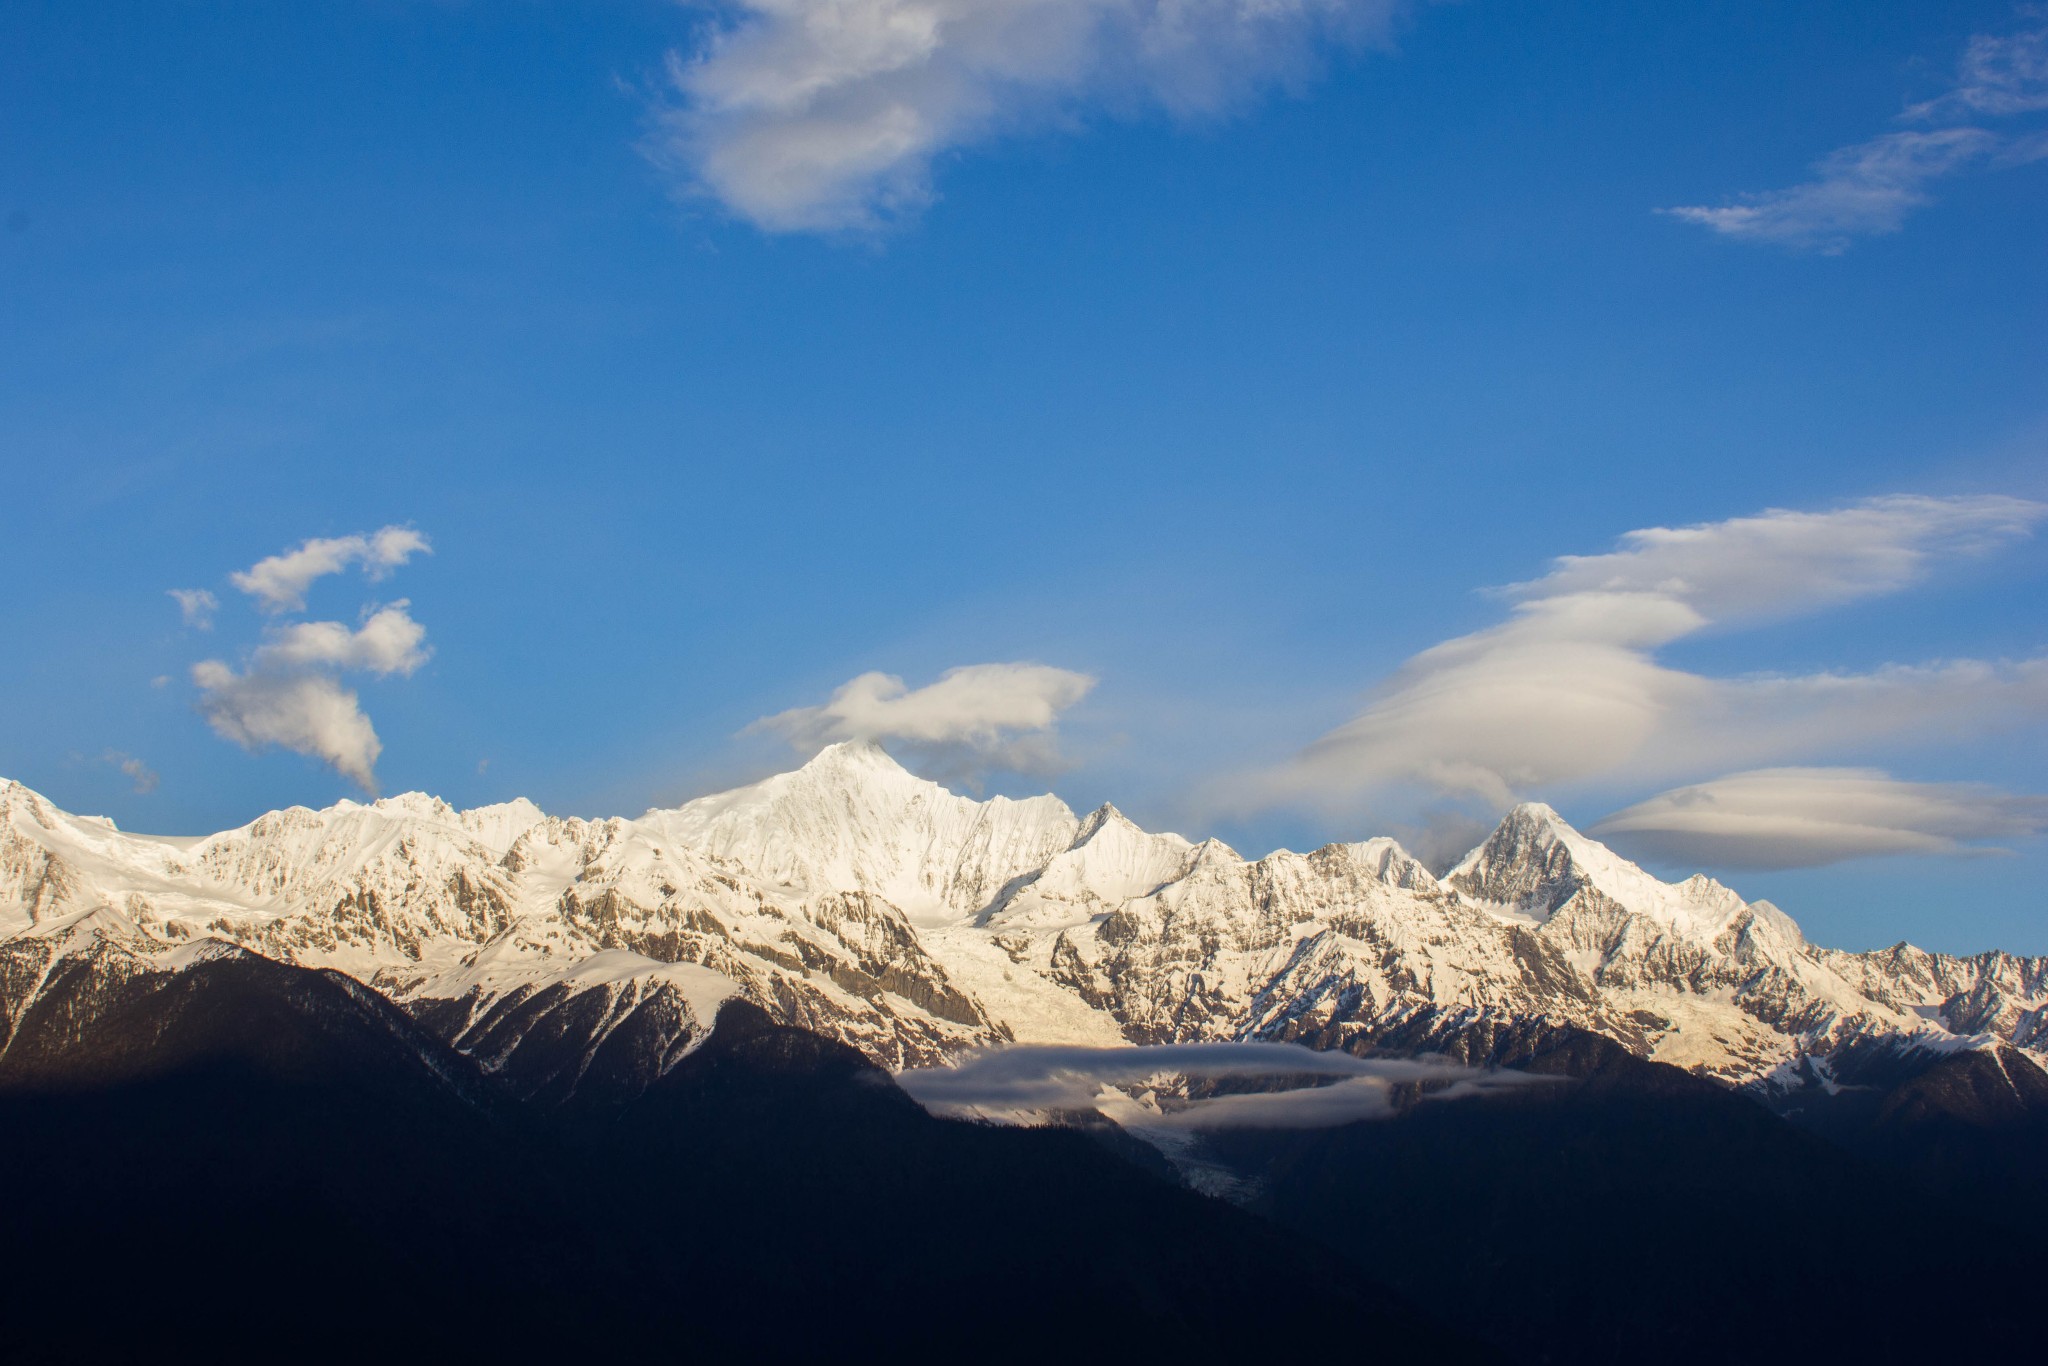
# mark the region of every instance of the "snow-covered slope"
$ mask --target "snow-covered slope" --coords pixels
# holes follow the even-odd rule
[[[842,1038],[891,1067],[926,1062],[1003,1039],[1090,1044],[1274,1037],[1351,1050],[1441,1051],[1483,1060],[1509,1030],[1576,1027],[1605,1033],[1636,1052],[1737,1083],[1768,1087],[1822,1080],[1844,1049],[2048,1048],[2048,959],[1932,955],[1908,946],[1862,955],[1811,947],[1785,914],[1703,877],[1666,884],[1574,830],[1547,806],[1522,805],[1441,881],[1386,838],[1246,859],[1224,845],[1144,832],[1111,806],[1079,819],[1057,798],[970,800],[907,773],[871,744],[832,746],[795,772],[634,820],[553,819],[523,800],[462,813],[421,794],[271,813],[244,827],[197,839],[138,836],[60,810],[19,784],[0,782],[0,1010],[13,1020],[32,1005],[55,963],[96,964],[103,971],[175,971],[196,954],[243,951],[341,972],[377,990],[528,1094],[564,1102],[637,1090],[696,1044],[723,999],[741,993],[782,1020]]]
[[[1074,842],[1080,823],[1056,796],[976,802],[911,775],[871,742],[831,745],[802,768],[738,790],[693,801],[674,811],[650,811],[641,822],[675,843],[739,865],[771,887],[803,894],[859,890],[886,899],[918,924],[950,922],[990,904],[1012,880],[1035,870]]]

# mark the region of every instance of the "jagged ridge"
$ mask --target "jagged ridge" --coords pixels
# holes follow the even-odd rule
[[[561,1101],[641,1090],[700,1042],[721,1000],[741,995],[784,1021],[845,1040],[886,1066],[916,1065],[1007,1038],[1084,1042],[1278,1038],[1355,1051],[1439,1051],[1485,1061],[1504,1032],[1530,1023],[1595,1030],[1641,1055],[1761,1089],[1831,1084],[1831,1058],[1876,1047],[1931,1054],[2002,1043],[2034,1050],[2048,1042],[2048,961],[1993,952],[1963,959],[1909,947],[1854,954],[1810,946],[1787,915],[1701,876],[1668,885],[1579,833],[1547,806],[1522,805],[1441,881],[1386,838],[1247,859],[1220,843],[1145,832],[1109,805],[1080,819],[1055,797],[977,802],[910,775],[874,745],[847,743],[762,783],[630,820],[553,819],[523,800],[462,813],[422,794],[271,813],[242,828],[196,839],[127,835],[99,818],[71,816],[17,783],[0,783],[0,1011],[15,1021],[36,1002],[53,962],[116,945],[134,971],[173,971],[210,943],[340,972],[375,988],[525,1094]]]

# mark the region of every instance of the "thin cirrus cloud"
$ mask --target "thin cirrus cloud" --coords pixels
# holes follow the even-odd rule
[[[1717,678],[1672,668],[1656,660],[1658,650],[1712,626],[1727,628],[1788,618],[1904,589],[1947,561],[1981,554],[2029,533],[2048,513],[2048,505],[2003,496],[1940,497],[1881,497],[1827,512],[1773,511],[1711,524],[1632,531],[1610,554],[1562,557],[1544,577],[1502,590],[1512,609],[1502,624],[1439,644],[1406,661],[1356,716],[1284,764],[1233,783],[1231,799],[1239,806],[1350,805],[1376,792],[1406,788],[1503,807],[1533,789],[1578,782],[1669,783],[1740,769],[1833,758],[1883,740],[1967,739],[2011,722],[2048,715],[2048,656],[2014,661],[1959,660],[1889,665],[1869,671]]]
[[[1096,112],[1156,108],[1178,117],[1214,115],[1264,89],[1304,78],[1325,49],[1384,39],[1403,0],[1016,0],[735,0],[731,22],[715,29],[695,53],[669,57],[673,103],[659,111],[649,154],[736,215],[772,232],[873,228],[928,202],[934,158],[1019,128],[1074,122]]]
[[[348,673],[380,678],[411,675],[431,657],[424,627],[411,616],[408,600],[366,607],[356,628],[338,621],[302,621],[272,626],[239,670],[219,658],[193,664],[190,677],[199,690],[198,708],[216,734],[253,752],[276,746],[320,759],[370,793],[376,791],[375,765],[384,748],[355,691],[341,680]],[[303,606],[306,590],[315,580],[357,565],[376,580],[430,547],[425,537],[408,527],[387,527],[374,534],[311,540],[229,577],[271,614]]]
[[[212,630],[214,616],[219,606],[218,598],[210,591],[203,589],[171,589],[166,592],[178,605],[184,624],[198,630]]]
[[[2033,837],[2048,830],[2048,797],[2007,793],[1981,784],[1907,782],[1871,768],[1782,768],[1738,773],[1662,793],[1601,819],[1590,833],[1665,862],[1766,870],[1821,866],[1853,859],[1901,854],[1960,855],[2007,852],[1985,842]]]
[[[1768,242],[1838,254],[1858,237],[1898,232],[1911,212],[1931,202],[1930,184],[1968,170],[2002,168],[2048,157],[2048,131],[2024,125],[2016,131],[1987,129],[1986,121],[2016,119],[2048,110],[2048,23],[2006,36],[1978,35],[1968,44],[1953,87],[1938,97],[1911,106],[1899,117],[1914,126],[1838,149],[1816,162],[1812,178],[1785,189],[1747,196],[1720,206],[1681,206],[1660,211],[1733,239]]]
[[[1147,1129],[1318,1128],[1393,1115],[1393,1085],[1423,1083],[1441,1088],[1431,1094],[1441,1099],[1527,1085],[1543,1080],[1519,1073],[1473,1069],[1442,1062],[1359,1058],[1337,1051],[1319,1051],[1288,1043],[1214,1042],[1099,1048],[1068,1045],[1019,1045],[971,1053],[949,1066],[906,1070],[895,1075],[897,1083],[929,1110],[944,1115],[1027,1122],[1050,1112],[1088,1110],[1110,1103],[1122,1121]],[[1104,1089],[1151,1086],[1183,1079],[1195,1082],[1246,1079],[1293,1081],[1294,1087],[1199,1098],[1163,1112],[1140,1113],[1104,1095]]]
[[[99,756],[99,761],[116,769],[129,780],[133,792],[138,795],[148,795],[155,792],[160,784],[160,775],[150,768],[145,761],[138,757],[118,750],[108,749]]]
[[[758,719],[746,731],[779,735],[800,752],[810,752],[834,742],[853,740],[900,743],[935,760],[944,770],[965,774],[990,766],[1022,772],[1044,772],[1059,766],[1056,731],[1060,715],[1087,695],[1097,681],[1090,675],[1042,664],[1014,662],[981,664],[950,669],[934,682],[913,690],[899,677],[879,672],[864,673],[842,685],[821,705],[796,708]]]
[[[381,579],[419,553],[432,554],[427,538],[410,527],[393,525],[367,535],[308,539],[289,551],[263,559],[248,569],[228,576],[236,588],[255,599],[260,609],[269,614],[304,610],[306,592],[316,580],[358,565],[373,582]]]

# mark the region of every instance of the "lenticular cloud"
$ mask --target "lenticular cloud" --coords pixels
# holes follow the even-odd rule
[[[1903,854],[1961,855],[2004,852],[1984,846],[1983,841],[2030,838],[2048,830],[2048,797],[2009,793],[1979,784],[1907,782],[1870,768],[1785,768],[1739,773],[1665,792],[1602,819],[1590,832],[1668,862],[1765,869],[1821,866],[1850,859]]]
[[[1892,496],[1825,512],[1774,510],[1717,523],[1633,531],[1607,554],[1563,557],[1542,578],[1503,590],[1511,610],[1498,625],[1438,644],[1406,661],[1354,718],[1320,738],[1289,763],[1233,784],[1238,804],[1341,803],[1377,789],[1405,786],[1505,806],[1532,789],[1576,781],[1669,781],[1729,768],[1834,756],[1889,739],[1931,740],[1976,734],[2014,719],[2048,714],[2048,658],[1892,664],[1861,672],[1711,677],[1660,663],[1657,652],[1710,626],[1735,627],[1794,617],[1898,591],[1924,579],[1940,564],[2008,544],[2048,518],[2048,505],[2016,498]]]
[[[1401,0],[894,0],[736,0],[728,22],[694,56],[671,55],[670,74],[676,103],[661,114],[652,153],[740,217],[777,232],[870,227],[929,199],[931,162],[940,154],[1020,127],[1148,106],[1181,116],[1218,112],[1264,88],[1303,77],[1326,46],[1364,43],[1384,34]]]

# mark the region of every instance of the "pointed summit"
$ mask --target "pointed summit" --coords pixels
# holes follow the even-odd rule
[[[1691,934],[1712,934],[1745,907],[1740,898],[1717,882],[1697,876],[1679,885],[1668,884],[1574,828],[1554,808],[1540,802],[1524,802],[1509,810],[1491,835],[1447,874],[1443,882],[1468,898],[1507,909],[1517,915],[1546,920],[1582,892],[1593,891],[1627,910]]]
[[[866,769],[909,773],[877,741],[867,738],[854,738],[826,745],[801,766],[800,772],[814,771],[821,772]]]
[[[1136,833],[1142,836],[1146,833],[1111,803],[1105,802],[1083,818],[1073,843],[1077,846],[1090,840],[1106,829],[1112,828]]]
[[[1360,862],[1383,884],[1413,891],[1436,891],[1441,888],[1438,879],[1396,840],[1390,837],[1375,837],[1355,844],[1334,846]]]
[[[1491,835],[1453,868],[1443,881],[1467,897],[1505,907],[1518,914],[1545,920],[1584,888],[1595,887],[1613,897],[1618,889],[1602,886],[1595,870],[1622,874],[1612,880],[1633,886],[1636,881],[1656,881],[1578,832],[1553,808],[1541,802],[1523,802],[1507,812]]]

